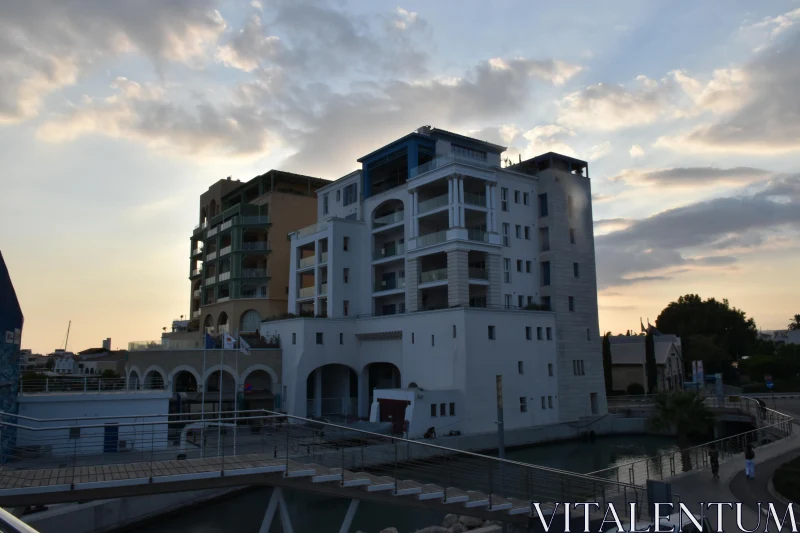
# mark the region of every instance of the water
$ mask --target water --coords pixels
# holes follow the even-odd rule
[[[616,436],[599,438],[594,443],[574,441],[521,448],[507,451],[506,457],[512,460],[584,473],[595,471],[650,456],[677,450],[674,439],[654,436]],[[132,530],[138,533],[171,533],[175,532],[198,533],[242,533],[258,531],[266,509],[272,488],[264,487],[251,490],[232,497],[207,504],[160,519]],[[309,492],[283,490],[295,533],[337,533],[350,501]],[[359,507],[350,530],[376,533],[387,527],[396,527],[399,533],[408,533],[432,525],[439,525],[444,517],[444,513],[362,501]],[[272,533],[282,531],[276,517],[271,529]]]

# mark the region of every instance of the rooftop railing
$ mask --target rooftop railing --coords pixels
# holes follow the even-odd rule
[[[445,166],[449,164],[460,163],[483,168],[490,168],[491,166],[487,161],[480,159],[459,155],[450,154],[437,157],[430,161],[409,170],[408,179],[412,179],[428,172]]]
[[[328,228],[328,221],[316,223],[296,231],[294,234],[295,238],[300,239],[316,233],[323,231]]]
[[[132,384],[129,390],[125,378],[101,378],[97,375],[85,376],[82,377],[62,377],[39,379],[24,379],[20,380],[20,394],[63,393],[67,392],[80,393],[85,393],[92,392],[101,393],[114,391],[135,390],[141,389],[136,384]]]

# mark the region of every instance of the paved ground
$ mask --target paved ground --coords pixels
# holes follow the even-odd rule
[[[729,487],[736,499],[742,502],[755,511],[758,511],[757,502],[765,503],[768,502],[778,503],[768,489],[769,483],[776,469],[786,462],[800,455],[800,450],[792,450],[779,456],[756,465],[756,478],[753,480],[747,480],[743,471],[739,472],[730,483]]]

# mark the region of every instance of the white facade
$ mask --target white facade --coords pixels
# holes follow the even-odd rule
[[[53,371],[59,374],[72,374],[76,372],[77,365],[76,360],[74,355],[70,354],[71,355],[66,355],[52,356],[50,357],[55,357],[55,361]]]
[[[503,147],[426,127],[362,158],[363,168],[319,190],[319,223],[291,234],[292,252],[290,263],[289,312],[299,315],[338,318],[386,316],[457,307],[511,310],[543,306],[554,311],[560,400],[558,408],[562,422],[606,413],[606,406],[599,331],[590,185],[585,162],[551,153],[505,168],[499,168]]]

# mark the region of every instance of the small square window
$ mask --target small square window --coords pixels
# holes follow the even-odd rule
[[[495,326],[493,325],[489,325],[488,328],[488,337],[490,340],[494,340],[495,338]]]
[[[578,278],[580,277],[579,270],[579,263],[573,263],[573,274],[574,278]]]
[[[343,239],[343,251],[348,251],[349,247],[349,238],[348,236],[344,236]]]
[[[348,300],[344,300],[343,303],[343,314],[344,316],[348,316],[349,312],[349,302]]]
[[[343,271],[343,282],[345,283],[349,283],[349,268],[344,268]]]
[[[574,312],[575,310],[574,296],[569,296],[568,299],[568,308],[570,312]]]
[[[525,226],[524,229],[524,237],[526,240],[530,240],[531,238],[531,233],[530,229],[532,229],[528,226]]]
[[[541,327],[537,327],[537,340],[543,340],[543,328]]]
[[[541,407],[542,409],[546,409],[546,398],[545,396],[541,396]]]
[[[506,188],[501,188],[501,210],[504,211],[508,211],[508,189]]]
[[[440,406],[440,416],[446,416],[446,403],[441,403]]]
[[[514,192],[514,202],[518,204],[519,202],[520,204],[520,191],[516,190]]]
[[[430,416],[432,417],[436,417],[437,415],[437,405],[435,404],[431,404],[430,409]]]
[[[297,336],[296,332],[293,332],[292,335],[292,344],[294,345],[296,344]]]
[[[553,398],[552,396],[548,396],[548,406],[551,410],[553,407]]]
[[[548,363],[548,376],[552,377],[554,375],[553,372],[553,365],[552,363]]]
[[[523,193],[523,204],[525,205],[529,205],[529,193],[525,192],[527,193]]]
[[[520,309],[524,307],[524,295],[518,295],[518,308],[520,308]]]
[[[79,427],[70,427],[69,432],[69,438],[72,439],[76,439],[80,438],[81,434],[81,428]]]
[[[414,344],[415,342],[415,335],[412,331],[411,336],[411,343]]]
[[[435,346],[435,337],[432,333],[431,338],[431,346]]]
[[[339,341],[340,345],[342,345],[344,344],[343,340],[343,333],[340,333],[339,336]]]
[[[527,412],[527,398],[525,397],[520,397],[520,412]]]
[[[321,332],[317,332],[316,335],[316,344],[321,345],[323,344],[323,333]]]
[[[591,337],[590,328],[586,328],[586,333],[587,341],[591,341]]]
[[[546,327],[546,339],[548,340],[552,340],[552,328],[550,327]]]
[[[572,228],[570,228],[569,233],[570,238],[570,242],[571,244],[575,244],[576,243],[575,230]]]
[[[523,238],[522,237],[522,226],[520,225],[515,225],[515,235],[517,239]]]
[[[454,325],[452,326],[453,338],[456,338],[457,334],[457,329],[456,325]]]
[[[532,340],[532,328],[533,327],[527,326],[525,328],[525,335],[527,340]]]
[[[517,268],[517,272],[522,272],[523,270],[523,261],[521,260],[517,260],[517,265],[516,263]]]
[[[518,374],[524,374],[524,368],[523,361],[518,361]]]
[[[532,262],[530,261],[526,261],[526,273],[531,273],[532,271]]]
[[[449,404],[449,411],[450,416],[455,416],[455,404],[456,403],[452,402],[450,403]]]
[[[336,201],[339,202],[341,198],[341,190],[337,190],[336,193]]]

